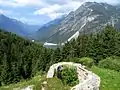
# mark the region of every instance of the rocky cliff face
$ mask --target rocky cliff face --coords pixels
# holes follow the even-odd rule
[[[60,22],[64,19],[64,15],[63,17],[61,17],[49,22],[41,27],[34,35],[36,39],[37,38],[39,41],[44,42],[47,40],[53,35],[57,33],[57,29],[55,29],[59,26]]]
[[[120,12],[118,7],[114,6],[104,3],[88,2],[85,3],[79,7],[76,11],[73,11],[67,15],[64,19],[59,22],[59,25],[56,26],[51,30],[55,32],[56,30],[56,33],[52,34],[51,35],[48,39],[46,39],[47,42],[56,43],[60,43],[65,42],[72,36],[77,32],[79,31],[79,34],[88,33],[94,33],[99,31],[103,29],[105,25],[110,24],[115,25],[115,27],[120,28],[120,22],[119,15],[120,17]],[[45,33],[49,34],[48,32]]]

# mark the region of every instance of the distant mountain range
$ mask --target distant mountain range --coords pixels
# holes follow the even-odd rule
[[[44,26],[39,29],[36,34],[36,39],[43,42],[56,43],[63,43],[69,40],[69,42],[72,38],[76,38],[80,35],[78,34],[89,33],[95,33],[103,29],[107,24],[111,24],[116,27],[119,28],[120,28],[120,6],[113,6],[105,3],[87,2],[82,5],[75,11],[70,12],[68,15],[62,18],[58,19],[55,20],[50,22]],[[57,24],[56,22],[57,20]]]
[[[34,36],[41,42],[44,42],[52,36],[52,35],[57,33],[56,27],[59,26],[60,23],[63,19],[64,21],[65,16],[63,16],[61,17],[49,22],[50,23],[45,24],[36,32]]]
[[[6,30],[6,31],[14,33],[20,36],[27,37],[28,37],[28,35],[36,31],[41,27],[37,25],[31,25],[25,24],[15,19],[10,18],[2,14],[0,14],[0,28]]]
[[[116,6],[113,6],[105,3],[87,2],[83,4],[75,11],[70,12],[68,15],[65,15],[60,18],[58,18],[46,24],[41,27],[40,25],[31,25],[25,24],[19,21],[8,17],[2,14],[0,14],[0,28],[1,28],[9,32],[11,32],[23,37],[26,37],[30,39],[34,39],[46,44],[47,43],[53,43],[57,44],[60,43],[64,43],[73,39],[73,38],[77,38],[80,34],[88,33],[86,34],[92,33],[96,33],[102,30],[107,24],[111,24],[117,28],[120,28],[120,5]]]

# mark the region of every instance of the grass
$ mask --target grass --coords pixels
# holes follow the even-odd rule
[[[51,79],[46,79],[44,74],[44,76],[37,75],[39,76],[36,76],[31,79],[27,81],[22,81],[16,84],[12,84],[8,86],[4,86],[0,87],[0,90],[12,90],[16,88],[22,88],[26,87],[30,85],[34,85],[34,86],[33,90],[41,90],[41,84],[43,81],[47,81],[46,90],[70,90],[70,87],[68,86],[64,86],[61,81],[62,80],[60,80],[57,78],[56,77]],[[120,72],[115,71],[107,69],[97,68],[99,67],[94,66],[93,68],[92,66],[92,71],[98,75],[98,77],[99,75],[101,79],[101,83],[100,90],[120,90]]]
[[[120,72],[114,71],[112,70],[99,68],[94,66],[93,68],[92,66],[92,71],[95,73],[99,76],[100,76],[101,80],[101,83],[100,90],[120,90]]]
[[[12,90],[16,88],[24,88],[31,85],[34,85],[34,90],[41,90],[41,85],[40,85],[42,81],[43,78],[44,80],[45,76],[41,76],[39,75],[35,77],[34,77],[30,80],[25,80],[20,82],[16,84],[12,84],[8,86],[4,86],[0,87],[0,90]]]
[[[41,76],[39,75],[34,77],[30,80],[26,81],[22,81],[16,84],[12,84],[8,86],[4,86],[0,87],[0,90],[13,90],[17,89],[18,90],[24,88],[28,86],[34,85],[33,90],[41,90],[42,86],[41,88],[41,85],[43,81],[47,81],[46,90],[70,90],[70,87],[66,86],[63,85],[61,80],[60,80],[57,78],[46,79],[45,76]]]

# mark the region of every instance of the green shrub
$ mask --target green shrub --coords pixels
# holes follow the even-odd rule
[[[104,68],[106,68],[117,71],[120,71],[120,57],[114,56],[110,56],[112,57],[109,57],[99,62],[99,67]]]
[[[84,57],[80,59],[79,63],[80,63],[90,68],[93,66],[94,60],[90,58],[86,57]]]
[[[74,57],[76,58],[70,58],[69,61],[72,62],[79,63],[88,67],[89,68],[91,68],[93,66],[94,62],[94,60],[90,58],[86,57],[80,58]]]
[[[53,78],[48,78],[47,81],[46,89],[44,90],[70,90],[70,87],[68,86],[64,86],[61,80],[55,77]],[[35,88],[35,90],[36,90],[36,89]],[[38,88],[38,90],[39,90],[39,89]]]
[[[58,76],[62,76],[60,77],[59,77],[62,81],[64,85],[74,86],[79,83],[78,76],[77,75],[77,71],[75,67],[71,67],[71,68],[66,67],[58,74],[62,74]]]

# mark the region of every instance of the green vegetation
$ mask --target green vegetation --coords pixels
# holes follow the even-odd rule
[[[42,45],[36,44],[31,42],[31,41],[23,39],[24,38],[19,37],[14,34],[2,31],[1,29],[0,31],[0,85],[7,85],[12,83],[16,83],[24,79],[27,79],[32,77],[37,74],[36,73],[45,71],[47,67],[47,65],[50,61],[51,54],[53,50],[44,48]]]
[[[100,32],[95,34],[91,34],[87,35],[88,34],[80,35],[78,38],[78,39],[72,41],[67,43],[66,44],[63,48],[62,51],[62,55],[65,57],[61,57],[67,59],[76,57],[80,58],[85,57],[89,57],[93,59],[94,59],[94,63],[97,65],[99,62],[101,60],[114,55],[116,56],[120,56],[120,32],[111,26],[107,26],[104,30]]]
[[[58,78],[61,79],[64,85],[74,86],[79,83],[78,76],[77,75],[77,71],[75,67],[64,67],[62,71],[58,71],[59,75],[58,73]]]
[[[99,77],[100,75],[101,81],[100,90],[120,90],[120,72],[114,71],[115,70],[104,69],[96,67],[92,67],[92,71],[98,75]]]
[[[84,57],[80,59],[79,63],[81,63],[81,64],[86,66],[90,68],[94,65],[93,64],[94,60],[90,58],[86,57]]]
[[[0,90],[12,90],[16,88],[24,88],[31,85],[34,85],[34,90],[41,90],[41,85],[40,84],[42,83],[42,79],[46,78],[44,77],[46,76],[41,77],[39,74],[38,76],[36,76],[29,80],[24,80],[16,84],[11,84],[8,86],[4,86],[0,87]]]
[[[119,72],[103,69],[96,68],[92,70],[96,72],[102,79],[102,87],[100,87],[104,90],[115,90],[120,89],[119,85],[119,74],[120,66],[119,62],[120,52],[120,32],[111,26],[107,26],[104,30],[100,32],[95,34],[91,34],[87,35],[88,34],[80,35],[77,39],[67,43],[62,48],[58,48],[54,50],[46,48],[39,44],[31,42],[30,40],[27,40],[17,36],[14,34],[6,32],[0,30],[0,84],[1,86],[10,85],[12,88],[11,84],[13,83],[17,83],[23,80],[29,80],[29,79],[34,77],[37,73],[41,73],[38,75],[44,75],[51,65],[58,62],[65,61],[76,62],[81,63],[89,67],[93,66],[93,61],[95,65],[99,65],[100,67],[115,70]],[[109,76],[109,72],[115,74],[115,76]],[[112,89],[112,83],[116,85],[116,88]],[[70,83],[69,79],[67,82],[67,80],[64,82]],[[119,56],[117,57],[110,57],[112,56]],[[72,71],[68,71],[69,73]],[[62,73],[65,74],[67,73]],[[108,87],[109,89],[106,88]]]
[[[73,57],[75,58],[71,58],[64,60],[67,61],[78,63],[82,63],[80,64],[87,66],[89,68],[91,68],[93,66],[94,62],[95,61],[91,58],[87,57],[77,58],[79,57]]]
[[[70,90],[70,86],[64,85],[61,80],[55,77],[56,78],[47,79],[47,83],[48,82],[46,86],[46,90]]]
[[[46,79],[45,76],[42,76],[38,75],[29,80],[24,80],[16,84],[11,84],[8,86],[4,86],[0,87],[0,90],[12,90],[16,88],[24,88],[30,85],[34,85],[34,86],[33,90],[41,90],[41,84],[43,81],[47,81],[46,90],[70,90],[70,86],[64,86],[61,80],[55,77],[56,78]],[[101,81],[101,85],[100,90],[119,90],[120,88],[120,72],[119,72],[112,70],[99,68],[95,66],[93,66],[92,69],[92,71],[98,75],[99,77],[100,75]]]
[[[33,79],[28,80],[24,81],[26,80],[20,82],[16,84],[11,84],[8,86],[4,86],[0,87],[0,90],[9,90],[18,89],[22,89],[27,87],[33,85],[33,90],[41,90],[42,88],[41,83],[42,85],[43,81],[47,81],[47,84],[45,88],[47,89],[45,90],[70,90],[70,87],[68,86],[64,86],[61,80],[57,78],[46,79],[45,76],[42,76],[38,75],[32,78]]]
[[[117,71],[120,71],[120,57],[114,56],[110,56],[112,57],[109,57],[99,62],[99,67],[104,68],[106,68]]]

